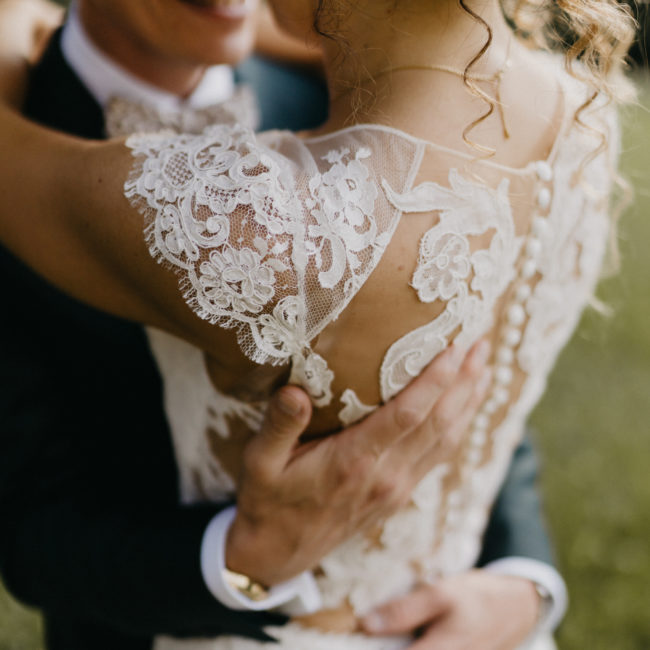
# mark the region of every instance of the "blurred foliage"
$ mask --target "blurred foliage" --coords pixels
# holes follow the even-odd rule
[[[650,151],[650,114],[644,106],[650,106],[650,80],[642,79],[640,104],[624,111],[623,172],[636,188],[635,205],[627,211],[620,228],[620,245],[623,261],[621,273],[601,284],[598,295],[614,312],[610,319],[591,310],[586,313],[576,336],[563,354],[551,378],[547,394],[533,415],[533,424],[540,433],[538,442],[543,460],[543,486],[550,526],[556,540],[559,566],[568,583],[571,597],[571,609],[557,637],[561,650],[650,650],[650,490],[647,471],[650,460]],[[17,605],[0,588],[0,650],[42,650],[40,617]]]
[[[0,650],[42,650],[42,630],[41,619],[36,613],[21,606],[9,597],[0,584]]]

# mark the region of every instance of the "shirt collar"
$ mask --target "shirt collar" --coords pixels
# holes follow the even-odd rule
[[[225,65],[219,65],[208,68],[201,81],[190,96],[183,98],[145,82],[114,62],[92,42],[84,29],[74,5],[70,10],[62,33],[61,47],[65,60],[100,105],[105,108],[111,98],[117,96],[154,107],[159,110],[177,111],[186,108],[201,108],[224,101],[232,96],[234,89],[234,77],[232,67]]]

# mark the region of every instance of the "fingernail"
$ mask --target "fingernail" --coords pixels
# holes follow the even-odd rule
[[[299,400],[289,391],[282,391],[277,402],[279,409],[289,416],[296,416],[301,412],[302,406]]]
[[[378,613],[374,612],[364,617],[362,622],[364,628],[368,631],[372,633],[381,633],[384,629],[384,622],[383,617]]]

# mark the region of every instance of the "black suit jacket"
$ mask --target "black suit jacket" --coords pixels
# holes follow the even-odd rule
[[[161,382],[141,327],[100,313],[67,297],[30,272],[6,251],[0,250],[0,273],[8,280],[0,322],[0,507],[0,561],[5,584],[20,598],[45,610],[51,650],[97,649],[105,638],[113,649],[149,648],[152,634],[214,634],[230,632],[262,637],[259,624],[275,617],[238,614],[221,606],[203,585],[199,564],[199,547],[206,524],[219,508],[213,505],[193,508],[179,507],[176,469],[161,400]],[[57,35],[33,74],[25,106],[26,113],[38,122],[85,137],[103,138],[104,124],[101,109],[63,60]]]
[[[0,250],[0,268],[6,287],[0,325],[0,568],[8,588],[19,598],[44,610],[50,650],[150,649],[152,635],[200,636],[230,633],[262,638],[261,624],[280,621],[271,614],[234,613],[217,603],[202,583],[198,551],[205,526],[220,506],[211,504],[189,508],[178,505],[176,469],[161,400],[161,383],[141,327],[97,312],[65,296],[32,273],[5,250]],[[62,58],[58,33],[33,74],[24,111],[39,122],[83,137],[100,138],[105,135],[102,111]],[[491,524],[505,543],[494,537],[483,560],[514,554],[549,559],[533,483],[535,463],[514,474],[507,509],[498,504]],[[239,75],[259,82],[265,126],[309,126],[323,117],[323,92],[304,77],[282,93],[278,81],[288,83],[287,72],[260,61],[247,64]],[[277,112],[277,95],[294,97],[290,107]],[[510,519],[513,502],[524,515],[522,522]]]

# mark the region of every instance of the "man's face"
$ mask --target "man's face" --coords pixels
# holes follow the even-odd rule
[[[83,0],[97,15],[101,15],[141,47],[164,58],[172,58],[193,65],[228,63],[236,63],[246,57],[252,50],[255,36],[256,12],[260,0]]]

